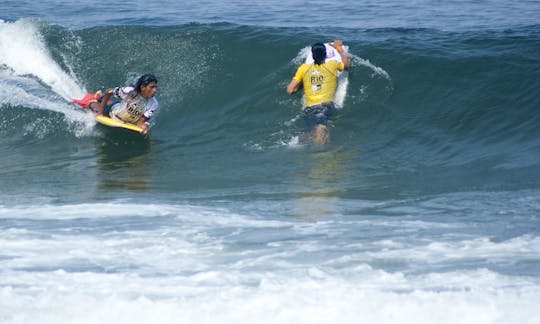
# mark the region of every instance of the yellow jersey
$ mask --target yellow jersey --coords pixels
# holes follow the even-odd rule
[[[305,105],[308,107],[333,101],[337,84],[337,71],[344,71],[344,65],[342,62],[334,61],[329,61],[320,65],[312,64],[302,64],[298,69],[293,79],[300,83],[303,83],[304,89]]]

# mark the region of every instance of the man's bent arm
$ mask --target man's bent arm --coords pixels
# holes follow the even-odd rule
[[[299,90],[300,86],[299,88],[300,83],[296,80],[294,79],[293,78],[287,87],[287,92],[290,96],[291,95]]]
[[[347,70],[348,70],[350,66],[350,61],[347,54],[345,52],[343,48],[343,44],[341,40],[336,40],[330,44],[337,50],[340,55],[346,71]]]

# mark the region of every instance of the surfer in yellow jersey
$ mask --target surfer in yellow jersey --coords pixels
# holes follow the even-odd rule
[[[336,110],[334,102],[333,103],[337,84],[337,72],[345,70],[350,67],[350,62],[348,57],[343,48],[343,44],[341,40],[336,40],[329,44],[336,49],[341,58],[341,62],[332,60],[325,62],[326,56],[326,46],[322,43],[317,43],[312,46],[311,51],[315,62],[311,64],[302,64],[297,70],[293,78],[287,86],[287,93],[291,95],[297,92],[303,87],[304,91],[305,106],[303,110],[305,119],[308,125],[313,128],[313,132],[314,142],[320,145],[326,144],[329,140],[328,119]]]
[[[157,78],[150,74],[145,74],[138,79],[134,87],[118,87],[107,89],[105,93],[98,101],[94,100],[88,104],[88,108],[95,112],[98,116],[108,114],[111,118],[134,124],[143,129],[142,134],[148,134],[150,130],[148,121],[155,113],[159,107],[158,102],[155,97],[157,90]],[[112,96],[122,100],[111,105],[110,100]]]

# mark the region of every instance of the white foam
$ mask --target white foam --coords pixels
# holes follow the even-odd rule
[[[267,218],[240,214],[221,208],[168,204],[138,204],[118,201],[98,204],[0,206],[0,323],[239,323],[250,321],[261,323],[457,323],[472,324],[535,323],[540,313],[536,304],[540,297],[540,280],[536,277],[506,275],[482,268],[468,270],[459,268],[443,272],[427,271],[411,272],[386,270],[376,267],[377,260],[406,258],[413,264],[441,258],[448,260],[466,259],[475,255],[502,260],[533,260],[539,257],[539,238],[532,236],[522,236],[500,242],[481,239],[466,239],[453,242],[406,240],[395,237],[367,240],[342,237],[345,231],[359,221],[362,228],[373,230],[373,226],[419,229],[440,228],[439,223],[383,220],[327,218],[321,221],[306,222],[288,218]]]
[[[296,149],[303,148],[305,145],[301,141],[299,135],[293,135],[289,134],[282,130],[271,134],[269,139],[263,143],[258,143],[251,141],[242,145],[247,150],[253,152],[263,152],[269,149],[273,148],[277,148],[286,147],[289,149]],[[290,127],[292,124],[292,120],[289,124],[287,121],[284,125]]]
[[[11,23],[0,21],[0,69],[0,105],[18,106],[35,109],[40,109],[58,112],[64,115],[66,120],[70,125],[70,130],[80,137],[91,134],[95,121],[90,115],[74,109],[71,99],[82,97],[87,91],[79,85],[75,77],[63,71],[61,67],[52,58],[39,32],[35,22],[31,20],[21,20]],[[38,130],[37,137],[47,133],[46,125],[37,120],[32,124],[25,126],[30,133]]]
[[[95,118],[90,114],[79,110],[73,109],[72,105],[64,101],[60,101],[53,98],[43,98],[25,89],[31,86],[32,80],[21,78],[12,75],[9,80],[1,77],[6,76],[6,71],[0,71],[0,103],[15,106],[21,106],[34,109],[40,109],[62,113],[75,135],[79,137],[91,134],[95,123]],[[30,124],[24,126],[27,131],[33,133],[37,136],[41,137],[39,133],[46,135],[49,130],[47,126],[50,124],[45,121],[42,121],[38,118]]]
[[[441,241],[431,242],[423,246],[413,245],[377,251],[370,254],[372,257],[392,259],[398,259],[406,255],[408,260],[412,260],[428,262],[432,263],[437,262],[447,262],[451,260],[465,260],[469,258],[478,259],[488,259],[492,262],[502,259],[511,258],[515,260],[540,259],[540,238],[526,235],[499,242],[495,242],[486,237],[473,239],[447,242]]]
[[[56,93],[68,101],[72,98],[78,98],[83,96],[87,92],[83,88],[79,86],[73,76],[68,75],[53,59],[43,40],[42,36],[39,32],[34,22],[30,20],[20,20],[12,23],[0,21],[0,56],[0,66],[4,65],[12,70],[18,75],[23,76],[27,75],[34,76],[50,87]]]
[[[389,81],[391,81],[390,75],[382,68],[373,64],[368,60],[360,57],[353,54],[351,54],[352,63],[367,67],[373,71],[374,75],[378,75],[388,80]]]
[[[490,289],[473,288],[468,290],[438,291],[415,289],[405,292],[398,292],[365,282],[337,278],[313,268],[300,277],[270,274],[262,274],[255,285],[237,285],[235,276],[242,275],[233,271],[199,273],[195,276],[170,275],[165,277],[144,277],[126,274],[69,273],[61,270],[18,277],[7,285],[2,279],[0,317],[3,323],[189,323],[242,323],[248,321],[259,323],[408,323],[472,324],[535,323],[539,314],[536,304],[540,295],[539,289],[533,286],[501,287],[495,280],[507,281],[505,277],[495,276],[490,279]],[[415,278],[401,278],[413,284]]]
[[[283,226],[282,222],[278,222],[267,220],[259,220],[253,219],[240,215],[231,213],[225,209],[215,208],[211,209],[207,208],[189,205],[145,204],[128,203],[120,201],[112,201],[105,203],[81,204],[55,206],[57,205],[13,206],[0,206],[0,219],[6,219],[57,220],[96,219],[105,218],[110,219],[126,217],[174,217],[186,221],[191,222],[195,221],[199,224],[227,226],[262,226],[266,227]]]

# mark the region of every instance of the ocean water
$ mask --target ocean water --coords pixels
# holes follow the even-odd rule
[[[540,323],[540,266],[540,1],[341,1],[337,2],[269,1],[128,1],[117,4],[86,1],[1,1],[0,8],[0,323],[469,323],[473,324]],[[337,96],[343,107],[334,119],[329,145],[320,148],[309,143],[301,114],[302,96],[288,96],[284,90],[312,42],[344,39],[353,62],[345,88]],[[92,115],[80,111],[69,101],[88,92],[131,83],[142,73],[154,73],[159,79],[158,99],[161,106],[148,142],[96,126]]]

